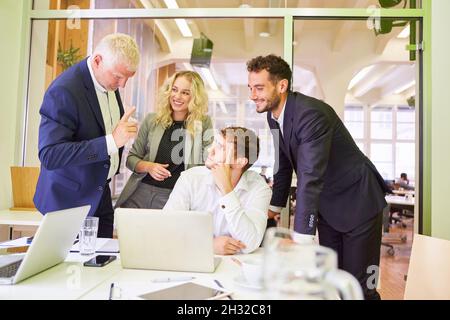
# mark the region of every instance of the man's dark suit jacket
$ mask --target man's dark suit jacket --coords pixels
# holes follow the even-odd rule
[[[286,102],[283,126],[284,133],[278,144],[278,134],[273,130],[276,156],[274,183],[271,205],[282,207],[286,206],[292,179],[292,171],[296,170],[297,178],[296,209],[294,221],[294,231],[304,234],[315,234],[316,230],[318,214],[331,226],[339,232],[347,232],[376,216],[387,205],[383,195],[388,191],[383,179],[372,163],[359,149],[333,108],[321,101],[296,92],[290,92]],[[267,115],[270,128],[277,129],[279,125],[272,119],[272,115],[269,111]]]
[[[88,215],[93,215],[96,211],[104,190],[110,166],[110,157],[107,152],[104,123],[95,88],[89,72],[86,58],[79,63],[64,72],[51,84],[46,93],[40,110],[41,120],[39,131],[39,158],[41,162],[41,168],[34,199],[35,207],[43,214],[53,211],[90,204],[92,206]],[[120,111],[120,117],[124,112],[123,107],[118,90],[115,92]],[[123,148],[119,148],[119,158],[120,160]]]

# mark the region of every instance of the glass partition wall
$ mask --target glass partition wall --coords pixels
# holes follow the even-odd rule
[[[358,101],[350,99],[349,83],[359,70],[348,67],[354,62],[351,57],[331,63],[320,57],[331,48],[330,57],[337,57],[338,53],[355,47],[351,37],[370,25],[378,26],[379,39],[388,38],[390,33],[405,30],[395,22],[414,19],[422,23],[425,17],[422,9],[411,9],[410,5],[420,8],[421,1],[411,1],[403,8],[403,1],[394,6],[380,8],[381,1],[372,0],[314,1],[252,1],[251,5],[240,1],[197,1],[133,0],[129,1],[91,0],[54,0],[34,1],[26,0],[29,4],[23,41],[28,62],[22,78],[24,86],[23,95],[24,134],[23,139],[23,165],[38,165],[37,152],[37,133],[39,122],[39,109],[45,89],[64,67],[58,62],[58,52],[67,52],[83,57],[90,54],[95,43],[105,34],[118,31],[130,34],[136,38],[143,54],[142,62],[136,75],[121,92],[125,105],[138,107],[136,117],[140,119],[153,110],[157,89],[164,79],[178,70],[198,67],[190,65],[193,40],[204,35],[214,43],[210,67],[200,71],[204,79],[212,78],[215,83],[207,83],[210,102],[209,111],[217,128],[232,124],[247,126],[258,131],[262,141],[263,151],[257,166],[272,166],[274,152],[264,115],[257,114],[248,98],[246,61],[254,56],[274,53],[283,56],[292,66],[294,73],[293,84],[295,89],[330,103],[343,119],[348,107],[362,107],[363,123],[358,123],[360,115],[355,117],[349,125],[357,126],[361,136],[354,136],[358,144],[369,157],[371,148],[364,140],[370,130],[363,124],[367,116],[386,106],[382,103],[369,110]],[[399,137],[415,144],[415,175],[420,194],[429,188],[429,181],[423,179],[423,169],[428,167],[427,146],[422,145],[430,133],[425,110],[421,110],[424,91],[418,90],[414,102],[416,113],[404,113],[405,103],[395,103],[397,122],[395,130]],[[422,88],[422,77],[416,70],[429,65],[427,60],[423,66],[419,50],[413,69],[416,82],[412,87]],[[119,193],[129,173],[122,167],[122,175],[115,179],[113,189],[115,194]],[[411,152],[411,144],[395,146],[392,156]],[[329,92],[332,85],[343,88],[345,100]],[[392,175],[396,175],[398,168],[407,166],[412,171],[411,161],[400,164],[392,164]],[[429,215],[428,201],[418,201],[418,210]],[[424,24],[412,28],[420,41]],[[376,50],[382,50],[385,40],[379,40]],[[332,31],[332,39],[325,36],[327,29]],[[368,60],[362,67],[371,67]],[[412,49],[421,47],[413,44]],[[174,1],[180,9],[173,6]],[[390,62],[399,62],[393,58]],[[316,56],[313,49],[319,52]],[[389,69],[388,65],[380,66]]]
[[[415,0],[411,1],[405,0],[335,0],[331,1],[321,0],[250,0],[246,1],[238,0],[178,0],[176,1],[170,0],[78,0],[50,0],[50,5],[50,9],[65,9],[72,5],[76,5],[80,6],[85,5],[98,9],[121,9],[136,8],[150,6],[156,8],[163,8],[176,6],[180,8],[209,8],[214,9],[229,8],[233,9],[240,8],[288,8],[292,9],[299,8],[367,8],[371,6],[389,8],[401,9],[414,8],[421,8],[422,5],[420,0]],[[49,0],[34,0],[33,9],[39,9],[39,6],[45,5]]]
[[[140,123],[150,111],[154,113],[158,89],[168,77],[180,70],[195,70],[201,75],[207,88],[209,100],[209,114],[213,120],[214,128],[219,129],[233,125],[243,126],[254,130],[261,139],[261,151],[259,159],[252,170],[260,170],[261,165],[268,167],[270,174],[273,167],[274,153],[272,139],[264,114],[258,114],[248,96],[246,62],[256,53],[264,55],[272,53],[283,55],[283,19],[189,19],[186,24],[193,35],[185,38],[178,29],[173,20],[148,19],[86,19],[81,21],[78,28],[72,28],[70,19],[33,20],[32,31],[33,42],[31,49],[30,73],[25,154],[25,165],[39,166],[37,140],[40,115],[39,110],[45,91],[53,80],[67,68],[90,55],[97,42],[105,35],[116,32],[126,33],[136,39],[141,51],[141,60],[137,73],[120,92],[125,107],[136,106],[137,110],[134,116]],[[211,61],[203,61],[204,65],[193,60],[193,41],[201,37],[211,40]],[[125,166],[126,161],[122,161],[121,174],[116,176],[110,185],[114,195],[118,196],[131,173]],[[259,36],[263,32],[267,32],[270,24],[273,35],[269,37]],[[125,160],[132,141],[125,148],[123,156]],[[233,39],[232,47],[226,39]]]
[[[415,102],[418,79],[418,65],[416,57],[411,57],[410,52],[407,48],[411,40],[411,21],[402,19],[385,20],[396,26],[381,35],[376,29],[376,22],[343,19],[337,20],[294,20],[294,89],[310,96],[323,100],[332,106],[341,117],[360,148],[374,163],[385,180],[397,180],[404,171],[414,181],[416,156],[415,146],[416,138]]]

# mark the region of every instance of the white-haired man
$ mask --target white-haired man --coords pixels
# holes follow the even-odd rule
[[[139,62],[140,56],[136,42],[130,36],[116,33],[106,36],[97,45],[92,56],[88,57],[64,72],[50,85],[44,97],[40,111],[41,119],[39,130],[39,158],[42,163],[34,200],[37,209],[43,214],[52,211],[85,205],[91,205],[89,215],[99,217],[98,237],[112,237],[113,231],[114,212],[112,207],[111,194],[108,184],[111,178],[118,172],[123,147],[128,140],[137,134],[137,125],[127,120],[135,110],[134,107],[125,112],[120,97],[118,88],[124,88],[128,79],[134,76]]]

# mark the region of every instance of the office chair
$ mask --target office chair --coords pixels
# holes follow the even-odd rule
[[[388,204],[383,210],[383,229],[382,233],[383,233],[381,245],[387,247],[388,247],[388,252],[387,250],[388,255],[393,256],[395,255],[395,250],[393,245],[388,243],[385,241],[383,241],[383,236],[388,233],[389,233],[390,217],[390,207]]]
[[[401,234],[396,237],[387,237],[391,224],[392,218],[393,220],[391,205],[388,204],[383,210],[383,233],[381,245],[386,247],[388,248],[387,252],[389,256],[394,256],[395,254],[395,250],[394,245],[390,242],[394,241],[396,243],[406,243],[407,239],[407,235]],[[404,228],[406,228],[406,224],[405,223]]]

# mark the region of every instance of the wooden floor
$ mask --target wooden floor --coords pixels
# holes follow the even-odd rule
[[[406,228],[404,228],[398,224],[391,226],[389,234],[383,237],[383,242],[391,243],[394,247],[395,252],[393,256],[388,254],[388,248],[382,245],[381,252],[380,268],[381,278],[378,292],[380,293],[382,300],[403,300],[404,292],[406,283],[405,279],[408,269],[412,243],[413,231],[413,220],[405,220]],[[401,236],[406,236],[407,238],[406,243],[396,240]],[[389,239],[394,238],[393,241]]]

